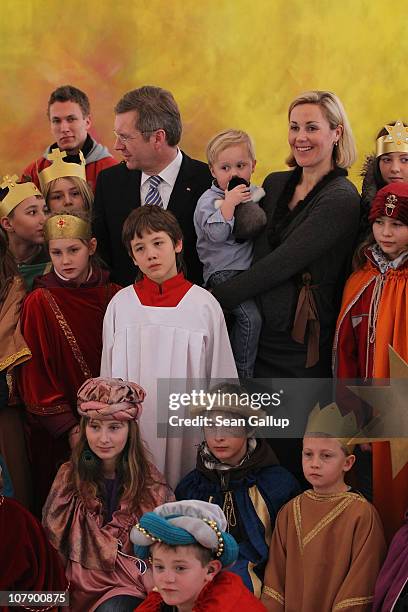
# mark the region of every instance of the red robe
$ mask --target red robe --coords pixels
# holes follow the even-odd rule
[[[31,452],[35,490],[40,504],[44,502],[59,465],[68,458],[70,451],[67,432],[79,422],[76,407],[77,390],[87,378],[99,376],[102,347],[102,328],[105,311],[110,300],[120,287],[108,282],[108,273],[96,269],[90,278],[81,287],[73,287],[72,283],[61,280],[52,272],[40,278],[34,291],[28,295],[24,303],[21,316],[22,333],[32,354],[32,359],[24,363],[18,371],[19,389],[29,415],[29,445]]]
[[[244,584],[239,576],[227,571],[221,571],[200,593],[193,607],[192,612],[236,612],[240,611],[244,612],[261,612],[266,610],[265,606],[250,592]],[[141,605],[137,607],[138,612],[159,612],[162,610],[163,598],[158,592],[152,591]]]
[[[353,273],[347,282],[344,290],[342,305],[337,324],[333,353],[335,362],[335,373],[338,378],[362,378],[375,379],[390,377],[389,364],[388,345],[391,345],[404,360],[408,361],[408,267],[405,263],[396,270],[389,269],[383,276],[370,258],[363,268]],[[408,506],[408,462],[393,479],[390,446],[390,442],[374,442],[373,447],[373,470],[374,504],[379,512],[384,525],[386,535],[389,540],[402,523],[405,510]],[[368,336],[368,315],[375,293],[380,288],[377,319],[375,326],[375,342],[370,342]],[[382,288],[379,287],[381,276],[384,281]]]
[[[65,591],[68,587],[68,583],[63,566],[58,554],[48,541],[41,525],[24,507],[14,500],[0,496],[0,591]],[[0,606],[0,612],[24,610],[23,608],[15,607]],[[48,609],[49,604],[44,607]],[[41,612],[42,608],[37,608]]]

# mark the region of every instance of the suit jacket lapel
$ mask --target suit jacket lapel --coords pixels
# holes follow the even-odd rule
[[[194,192],[194,186],[192,182],[190,158],[182,152],[183,158],[181,166],[169,200],[168,208],[177,218],[177,213],[186,208],[186,203],[193,194]]]
[[[128,180],[123,192],[124,197],[127,199],[125,203],[127,209],[132,210],[135,208],[140,207],[141,203],[140,192],[141,176],[142,174],[140,170],[132,170],[128,172]]]

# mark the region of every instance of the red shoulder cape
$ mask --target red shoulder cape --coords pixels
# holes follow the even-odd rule
[[[0,590],[13,591],[64,591],[69,587],[59,555],[49,543],[41,525],[24,507],[14,500],[0,496],[0,540],[1,544],[0,567]],[[9,610],[4,608],[0,606],[0,610]]]
[[[239,576],[227,571],[221,571],[201,592],[193,608],[193,612],[235,612],[239,611],[252,612],[261,612],[265,611],[265,607],[246,587]],[[136,610],[143,612],[158,612],[162,609],[163,597],[157,592],[151,592],[145,600]]]

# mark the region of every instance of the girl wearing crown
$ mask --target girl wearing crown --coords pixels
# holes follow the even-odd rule
[[[86,180],[85,159],[81,151],[77,155],[69,157],[69,162],[65,160],[66,152],[56,148],[46,156],[52,164],[41,171],[38,176],[42,192],[46,201],[48,207],[51,212],[69,212],[73,210],[83,210],[91,212],[94,198],[93,192]]]
[[[386,185],[395,182],[408,182],[408,126],[400,119],[395,122],[388,123],[378,132],[376,142],[376,153],[367,156],[361,173],[363,177],[362,190],[362,214],[361,231],[362,241],[370,232],[370,226],[368,222],[368,216],[371,204],[375,196],[377,191]]]
[[[23,278],[27,290],[31,290],[35,277],[43,273],[49,266],[49,257],[43,247],[44,243],[43,229],[46,219],[46,207],[44,199],[41,193],[33,183],[29,182],[19,183],[17,175],[11,177],[7,175],[0,186],[0,234],[2,241],[6,243],[20,274]]]
[[[355,271],[348,280],[344,290],[342,306],[337,324],[334,345],[335,372],[338,378],[371,380],[390,377],[388,346],[392,346],[403,359],[408,360],[407,312],[408,290],[408,183],[393,181],[378,192],[371,205],[369,220],[372,230],[370,236],[357,251],[354,260]],[[381,515],[387,535],[392,535],[401,524],[405,510],[408,505],[408,464],[393,478],[389,442],[373,443],[373,468],[374,502]],[[408,445],[404,451],[408,460]]]
[[[43,247],[44,240],[43,227],[46,219],[44,199],[35,185],[30,182],[19,183],[16,176],[4,176],[0,188],[0,451],[4,456],[11,473],[17,500],[27,506],[30,505],[30,472],[25,443],[21,408],[17,406],[14,381],[14,368],[20,363],[30,358],[30,351],[21,334],[19,320],[21,305],[27,289],[31,286],[34,276],[43,272],[48,260],[48,256]],[[8,375],[9,387],[6,381],[6,373]]]
[[[78,442],[73,450],[70,461],[60,467],[44,507],[43,523],[50,542],[60,553],[65,562],[67,578],[70,582],[70,611],[75,612],[131,612],[144,598],[153,585],[144,562],[134,558],[130,538],[131,529],[144,513],[174,498],[163,477],[149,461],[141,438],[138,424],[145,392],[138,384],[114,379],[95,378],[86,380],[78,392],[78,411],[81,416]]]
[[[23,365],[18,373],[19,388],[28,413],[30,426],[30,441],[37,500],[42,506],[56,472],[58,462],[67,457],[78,436],[78,418],[76,410],[76,391],[86,378],[99,374],[99,367],[102,348],[102,324],[105,311],[110,300],[120,287],[109,282],[108,273],[100,268],[95,261],[96,239],[92,237],[90,223],[83,214],[53,214],[45,223],[45,237],[54,269],[37,280],[34,291],[25,300],[21,317],[21,329],[32,355],[32,359]]]

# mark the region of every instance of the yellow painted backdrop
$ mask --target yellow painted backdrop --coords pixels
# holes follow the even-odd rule
[[[257,147],[258,165],[255,178],[259,183],[269,171],[283,169],[286,153],[286,109],[291,99],[305,89],[330,89],[341,97],[351,120],[359,151],[359,161],[350,173],[356,182],[364,154],[372,150],[375,133],[387,121],[400,117],[408,120],[407,35],[408,5],[406,0],[389,3],[382,0],[222,0],[66,0],[0,0],[1,83],[0,112],[2,123],[0,146],[0,173],[20,172],[27,163],[38,157],[51,141],[45,112],[49,93],[59,85],[69,83],[86,91],[91,99],[94,137],[112,148],[113,106],[124,92],[144,84],[160,85],[171,90],[180,106],[184,122],[183,149],[193,156],[204,160],[205,144],[214,133],[227,127],[243,128],[253,134]]]

